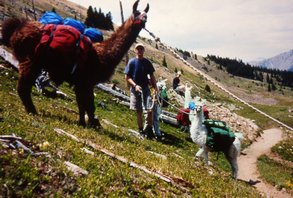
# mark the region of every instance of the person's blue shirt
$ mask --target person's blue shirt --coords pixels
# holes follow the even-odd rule
[[[148,74],[150,75],[154,73],[155,70],[152,64],[148,59],[144,58],[140,59],[136,58],[132,58],[128,63],[125,69],[124,73],[130,77],[136,84],[140,86],[144,89],[144,88],[148,87]]]

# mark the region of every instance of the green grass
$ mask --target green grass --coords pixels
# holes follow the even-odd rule
[[[290,137],[287,139],[282,141],[273,147],[272,150],[273,152],[278,153],[279,157],[280,155],[282,159],[293,162],[293,138],[291,137],[290,139]]]
[[[263,105],[255,105],[258,109],[264,112],[282,122],[286,124],[291,127],[293,127],[293,120],[291,116],[290,118],[290,113],[288,113],[288,106],[281,105],[277,104],[279,105],[271,105],[270,107]],[[291,115],[292,117],[292,112]]]
[[[258,170],[259,170],[262,177],[263,178],[268,182],[275,186],[280,190],[283,188],[287,189],[293,192],[293,168],[288,167],[284,168],[284,166],[268,158],[267,156],[263,155],[258,160]]]
[[[203,164],[194,160],[194,155],[198,147],[188,140],[185,133],[178,132],[178,129],[162,123],[161,128],[166,134],[166,140],[162,142],[157,142],[150,140],[141,140],[128,134],[128,128],[136,129],[136,121],[135,114],[126,107],[116,103],[111,96],[99,90],[95,90],[96,94],[95,102],[97,107],[96,113],[101,120],[105,119],[118,126],[118,129],[102,122],[103,130],[96,130],[89,128],[84,128],[77,125],[78,114],[75,100],[51,98],[39,94],[33,89],[33,100],[40,115],[35,116],[29,115],[25,112],[16,91],[17,73],[11,70],[0,69],[0,95],[1,99],[0,108],[0,135],[9,135],[13,133],[27,141],[29,146],[34,152],[43,151],[50,153],[51,159],[44,156],[37,157],[28,155],[20,149],[12,150],[0,146],[0,194],[21,197],[53,196],[60,197],[68,196],[79,197],[101,196],[120,197],[182,197],[190,195],[194,197],[221,197],[225,196],[232,197],[238,196],[243,197],[258,197],[256,190],[241,182],[232,180],[230,176],[230,169],[221,155],[214,167],[207,167]],[[131,167],[90,147],[83,143],[79,143],[64,136],[57,135],[53,128],[60,128],[82,139],[92,141],[100,147],[154,171],[158,171],[170,177],[179,178],[187,182],[192,187],[187,187],[181,183],[187,190],[185,191],[140,170]],[[89,175],[78,177],[72,174],[64,165],[64,161],[69,161],[88,171]],[[65,83],[60,89],[74,98],[74,93]],[[80,149],[85,147],[94,151],[94,156],[86,154]],[[161,158],[148,151],[154,152],[164,155],[166,159]],[[106,105],[105,110],[99,106],[100,101]],[[39,145],[47,141],[49,146],[43,147]],[[212,154],[211,159],[216,162],[216,156]]]
[[[178,129],[162,123],[160,128],[166,133],[166,140],[162,142],[156,142],[149,140],[140,140],[128,133],[129,128],[136,129],[136,117],[133,111],[113,100],[113,97],[99,90],[95,90],[96,113],[101,120],[105,119],[118,126],[118,128],[105,124],[102,120],[103,130],[97,130],[81,127],[77,125],[78,116],[74,93],[67,84],[61,86],[62,91],[71,96],[72,100],[46,97],[33,90],[33,100],[39,112],[38,116],[27,115],[15,90],[17,74],[10,70],[0,69],[0,134],[10,134],[14,133],[26,140],[35,152],[42,151],[49,152],[52,158],[27,156],[22,150],[9,150],[0,145],[0,196],[17,197],[29,197],[50,196],[63,197],[67,196],[80,197],[106,196],[115,197],[184,197],[188,196],[197,197],[259,197],[255,189],[241,182],[235,182],[230,177],[230,167],[221,153],[218,158],[216,153],[209,154],[214,164],[214,167],[207,167],[203,164],[194,160],[194,155],[198,148],[187,137],[185,133],[178,132]],[[171,82],[175,69],[183,70],[182,81],[196,86],[191,94],[201,96],[212,102],[220,102],[224,104],[233,104],[240,108],[236,113],[253,120],[262,129],[278,126],[274,122],[231,98],[202,77],[198,75],[172,55],[166,52],[162,53],[158,50],[148,48],[145,55],[159,66],[165,56],[169,67],[156,71],[157,77],[161,76],[169,79],[166,86],[171,87]],[[161,171],[165,175],[183,179],[194,187],[186,187],[186,192],[153,176],[131,167],[89,147],[83,143],[78,143],[66,137],[57,135],[53,128],[60,128],[71,134],[83,139],[92,141],[99,146],[151,170]],[[272,106],[259,105],[257,107],[291,126],[293,121],[289,117],[288,107],[292,106],[292,90],[284,90],[285,96],[279,96],[277,92],[269,94],[280,102],[276,105]],[[245,90],[247,94],[262,93],[266,92],[266,85],[254,86],[254,82],[249,82],[244,79],[232,78],[220,71],[213,68],[208,74],[215,77],[228,87],[235,86]],[[80,177],[75,176],[64,166],[64,161],[70,161],[89,171],[89,175]],[[275,149],[284,159],[291,160],[292,142],[285,140]],[[127,90],[123,72],[126,62],[122,61],[117,68],[112,80],[117,81],[122,89]],[[21,16],[17,6],[26,3],[18,0],[19,4],[6,10],[8,15],[15,16]],[[45,1],[37,1],[35,6],[42,10],[52,10],[52,5]],[[54,7],[63,16],[74,16],[70,13],[66,13],[64,7]],[[85,147],[92,150],[95,154],[94,156],[89,155],[80,150]],[[268,164],[267,172],[274,171],[276,166]],[[166,156],[165,160],[149,152],[150,151]],[[210,86],[212,93],[204,91],[206,83]],[[106,109],[100,108],[101,101],[106,105]],[[49,143],[47,147],[38,146],[45,142]],[[277,177],[272,177],[273,182],[277,182]],[[130,57],[134,56],[134,52],[130,51]],[[77,12],[86,13],[85,9]],[[245,147],[250,143],[244,143]],[[13,5],[8,2],[7,6]]]

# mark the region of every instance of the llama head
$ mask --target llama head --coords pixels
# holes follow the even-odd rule
[[[138,5],[139,1],[140,0],[137,0],[134,4],[133,6],[133,10],[131,18],[132,18],[133,24],[141,28],[144,28],[145,26],[146,21],[147,23],[147,13],[149,10],[149,4],[147,4],[146,8],[142,12],[137,10]]]
[[[201,125],[201,123],[202,123],[204,119],[203,112],[203,104],[195,102],[196,101],[190,101],[188,105],[188,107],[190,110],[189,118],[191,122],[192,125]]]
[[[160,80],[159,78],[159,81],[157,83],[157,87],[159,90],[163,90],[167,88],[166,85],[166,83],[167,79],[161,80],[163,79]]]
[[[202,146],[203,145],[205,144],[206,140],[206,136],[207,132],[206,127],[202,124],[203,120],[203,116],[202,107],[201,105],[194,105],[194,109],[190,109],[189,118],[189,119],[191,123],[190,130],[190,134],[192,141]],[[193,105],[192,104],[190,108],[193,107]],[[194,101],[193,103],[195,104]]]

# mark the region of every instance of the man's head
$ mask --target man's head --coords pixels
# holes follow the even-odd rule
[[[144,51],[145,49],[143,44],[141,43],[137,43],[135,46],[136,53],[139,58],[143,57]]]

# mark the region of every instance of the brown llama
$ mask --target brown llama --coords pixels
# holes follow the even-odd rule
[[[63,25],[49,25],[45,26],[38,22],[19,19],[8,19],[3,23],[2,30],[3,43],[13,49],[14,55],[19,62],[19,78],[17,88],[18,93],[26,110],[28,113],[37,114],[36,109],[32,101],[31,94],[31,90],[34,83],[41,70],[44,69],[48,72],[52,81],[59,85],[66,80],[73,85],[79,110],[79,124],[85,127],[85,112],[89,116],[88,125],[92,127],[101,126],[99,120],[94,114],[95,110],[93,89],[96,84],[107,81],[112,75],[116,67],[135,41],[141,30],[145,25],[149,8],[148,3],[143,13],[137,10],[139,0],[134,3],[132,15],[111,36],[110,38],[100,43],[93,44],[84,37],[78,36],[72,44],[65,43],[60,47],[56,47],[52,46],[52,41],[57,37],[55,31],[64,31]],[[48,37],[48,31],[55,35]],[[80,46],[76,47],[76,42],[80,42]],[[70,29],[68,25],[65,29]]]

